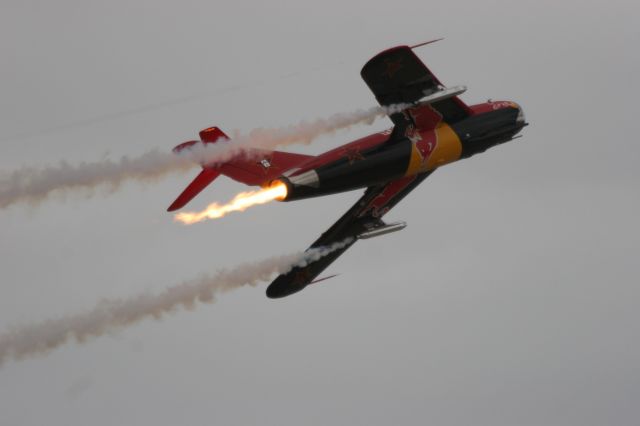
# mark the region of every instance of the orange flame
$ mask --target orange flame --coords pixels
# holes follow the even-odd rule
[[[271,186],[260,190],[240,193],[233,198],[229,203],[222,205],[215,203],[208,205],[207,208],[200,212],[184,212],[178,213],[174,216],[174,220],[188,225],[200,222],[209,219],[213,219],[220,218],[231,212],[238,211],[243,211],[252,206],[260,204],[264,204],[274,200],[282,200],[286,198],[287,194],[287,186],[281,182],[276,182]]]

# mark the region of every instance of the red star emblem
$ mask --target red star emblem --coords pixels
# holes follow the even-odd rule
[[[353,165],[355,162],[360,161],[365,159],[363,155],[361,153],[359,148],[349,148],[344,151],[344,154],[347,159],[349,163],[349,165]]]
[[[397,72],[403,67],[402,60],[401,58],[394,61],[390,59],[386,59],[385,61],[386,67],[385,72],[384,70],[383,75],[389,77],[387,78],[392,79]]]
[[[300,269],[302,270],[297,271],[293,279],[293,284],[298,285],[303,284],[307,284],[310,280],[309,274],[308,270],[304,269]]]

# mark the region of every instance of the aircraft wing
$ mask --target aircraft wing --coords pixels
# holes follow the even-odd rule
[[[445,88],[438,79],[415,54],[410,46],[398,46],[382,52],[375,56],[365,64],[361,71],[361,76],[374,94],[381,105],[386,106],[397,104],[412,104],[427,96]],[[469,107],[460,99],[455,96],[428,105],[439,114],[441,120],[450,123],[460,120],[470,115]],[[391,118],[397,126],[402,118],[402,114],[392,114]]]
[[[287,296],[301,290],[313,281],[317,276],[350,247],[354,244],[359,236],[368,231],[372,231],[385,225],[381,218],[385,214],[433,172],[429,172],[420,175],[401,178],[379,186],[369,187],[361,198],[332,226],[311,245],[308,250],[323,247],[328,247],[335,243],[343,242],[344,246],[313,262],[304,267],[295,267],[290,272],[278,276],[269,286],[266,293],[269,298],[279,298]]]

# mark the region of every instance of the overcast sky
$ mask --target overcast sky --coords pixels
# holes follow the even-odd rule
[[[638,263],[640,252],[640,150],[637,132],[640,17],[638,1],[404,1],[384,2],[275,0],[258,4],[235,1],[1,1],[0,8],[0,172],[31,166],[135,156],[153,148],[168,150],[212,124],[227,130],[286,125],[376,104],[358,73],[369,57],[388,47],[442,37],[446,40],[416,51],[446,85],[468,84],[464,100],[471,105],[492,98],[518,101],[531,124],[520,139],[437,171],[387,216],[410,225],[402,232],[356,244],[326,272],[342,274],[283,300],[267,300],[263,285],[226,294],[218,302],[143,323],[83,344],[69,344],[44,357],[6,363],[0,370],[0,425],[490,425],[636,425],[640,416],[640,331]],[[175,174],[152,185],[128,184],[120,191],[55,197],[37,208],[19,204],[0,211],[0,332],[10,326],[85,311],[103,297],[127,297],[143,291],[155,292],[199,274],[305,248],[359,198],[361,191],[294,203],[275,203],[189,227],[177,225],[165,210],[194,174]],[[316,154],[392,124],[383,120],[291,150]],[[244,187],[223,177],[192,203],[193,208],[228,199]]]

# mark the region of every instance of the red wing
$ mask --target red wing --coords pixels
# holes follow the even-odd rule
[[[379,186],[368,188],[363,196],[340,219],[308,248],[312,249],[330,246],[335,243],[341,242],[346,243],[343,247],[334,251],[318,260],[303,267],[295,267],[291,271],[276,278],[267,289],[267,296],[271,298],[278,298],[287,296],[301,290],[309,284],[324,270],[353,244],[359,235],[366,231],[384,224],[380,218],[391,209],[424,180],[428,177],[430,173],[401,178]]]

